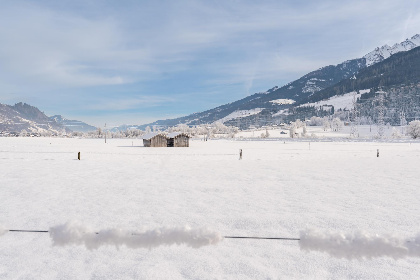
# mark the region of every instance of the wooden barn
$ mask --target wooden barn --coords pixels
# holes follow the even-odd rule
[[[189,147],[189,135],[179,132],[174,132],[167,135],[168,140],[167,141],[167,147]]]
[[[154,132],[156,133],[150,133],[143,136],[143,143],[144,147],[167,147],[168,143],[168,139],[164,134],[159,132]]]

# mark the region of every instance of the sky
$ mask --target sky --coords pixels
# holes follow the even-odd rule
[[[60,114],[66,118],[80,120],[99,127],[126,124],[144,124],[160,119],[174,118],[209,109],[240,99],[257,92],[263,92],[275,86],[282,86],[320,67],[337,64],[350,59],[362,57],[377,47],[385,44],[392,45],[420,33],[420,5],[417,0],[387,1],[304,1],[300,0],[288,1],[195,1],[181,0],[177,1],[105,0],[64,1],[49,0],[27,1],[16,0],[8,1],[0,0],[0,103],[12,105],[18,102],[24,102],[37,107],[49,116]]]

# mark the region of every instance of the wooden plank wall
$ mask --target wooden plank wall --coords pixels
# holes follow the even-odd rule
[[[151,139],[151,146],[154,147],[167,147],[167,138],[162,135],[157,135]]]
[[[174,146],[177,147],[189,147],[189,137],[188,137],[184,135],[180,135],[177,137],[175,137]]]

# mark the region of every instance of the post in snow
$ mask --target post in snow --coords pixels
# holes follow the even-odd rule
[[[379,149],[377,149],[377,157],[379,157]]]
[[[240,149],[239,152],[239,160],[243,159],[242,158],[242,149]]]
[[[78,160],[80,160],[81,156],[80,154],[82,153],[78,152]]]

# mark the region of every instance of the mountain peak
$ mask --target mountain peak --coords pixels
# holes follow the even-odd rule
[[[408,38],[402,42],[394,44],[392,47],[386,44],[381,47],[377,47],[372,51],[364,56],[362,57],[366,59],[366,66],[370,66],[376,63],[380,62],[394,54],[404,51],[407,51],[412,49],[418,46],[420,46],[420,35],[416,34],[409,39]]]
[[[413,36],[412,35],[411,40],[416,40],[420,39],[420,34],[417,34]]]

